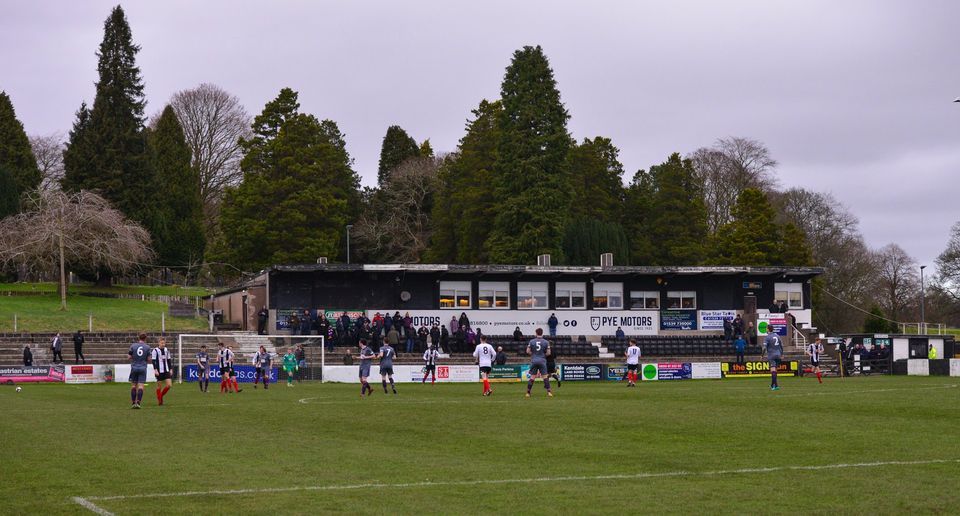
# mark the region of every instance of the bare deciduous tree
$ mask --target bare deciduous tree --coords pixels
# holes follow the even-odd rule
[[[956,301],[960,301],[960,222],[956,222],[951,229],[951,234],[946,247],[944,251],[937,257],[936,262],[938,270],[939,287]]]
[[[373,257],[380,263],[418,263],[429,242],[431,232],[430,217],[434,197],[439,185],[438,172],[443,162],[441,157],[414,157],[406,160],[392,171],[383,187],[370,197],[369,206],[354,226],[353,233],[364,254]]]
[[[68,264],[88,268],[104,268],[116,273],[126,272],[152,259],[149,233],[141,226],[127,219],[101,196],[88,191],[69,193],[59,190],[36,191],[25,197],[23,212],[0,221],[0,264],[21,266],[35,270],[52,270],[58,267],[60,278],[61,310],[66,310],[66,268]]]
[[[237,98],[216,85],[205,83],[195,88],[176,92],[169,101],[183,127],[186,141],[192,152],[192,165],[199,175],[201,199],[203,203],[206,233],[209,237],[217,223],[221,198],[225,187],[239,183],[243,176],[239,166],[242,155],[242,149],[239,144],[240,139],[250,137],[251,118]]]
[[[47,135],[34,135],[29,138],[31,147],[42,176],[41,188],[45,190],[59,188],[60,182],[64,175],[63,153],[65,146],[64,134],[58,132]]]
[[[768,149],[760,142],[745,138],[731,137],[717,140],[712,147],[698,149],[689,156],[692,161],[699,180],[702,184],[708,215],[708,230],[712,234],[725,224],[731,221],[731,211],[741,193],[748,188],[754,188],[766,192],[772,191],[777,183],[774,173],[777,161],[772,158]]]
[[[907,308],[914,305],[919,293],[919,276],[916,261],[906,251],[896,244],[889,244],[876,252],[877,270],[876,283],[878,294],[878,302],[892,320],[901,321],[901,317],[905,316]]]

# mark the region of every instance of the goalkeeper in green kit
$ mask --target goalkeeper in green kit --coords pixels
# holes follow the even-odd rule
[[[292,388],[293,384],[294,374],[299,368],[297,359],[291,348],[287,348],[287,352],[283,357],[282,364],[287,376],[287,386]]]

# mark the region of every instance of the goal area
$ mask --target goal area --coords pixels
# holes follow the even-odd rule
[[[298,345],[303,345],[306,361],[306,367],[301,367],[297,374],[297,379],[322,379],[321,372],[326,361],[325,338],[318,335],[260,335],[248,333],[221,333],[219,334],[182,334],[178,336],[176,367],[178,375],[178,383],[197,381],[198,377],[197,353],[201,351],[201,346],[205,345],[210,367],[211,381],[215,378],[219,379],[218,354],[219,344],[223,344],[234,352],[234,368],[241,382],[252,382],[254,378],[254,357],[262,345],[271,356],[271,381],[286,380],[282,368],[282,359],[289,349],[295,351]]]

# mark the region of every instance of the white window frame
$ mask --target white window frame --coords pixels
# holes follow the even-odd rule
[[[506,310],[510,309],[510,293],[509,282],[500,282],[480,281],[478,284],[478,309],[489,310]],[[484,292],[488,292],[492,293],[493,303],[491,306],[482,306],[480,298],[484,297]],[[502,299],[507,304],[504,306],[497,306],[497,302]]]
[[[582,310],[586,309],[586,282],[557,282],[554,287],[555,291],[555,305],[557,310]],[[567,300],[568,307],[560,307],[558,302],[561,298]],[[574,299],[577,293],[581,299],[581,305],[574,305]]]
[[[667,291],[667,297],[668,303],[664,309],[679,310],[697,310],[697,297],[695,291]],[[669,306],[669,300],[673,298],[679,299],[680,303],[680,307],[674,308]],[[693,307],[683,307],[683,299],[693,299]]]
[[[623,284],[618,282],[596,282],[593,286],[593,299],[594,301],[593,308],[599,310],[622,310],[624,305]],[[600,297],[606,297],[606,307],[597,307],[596,299]],[[610,300],[619,298],[619,302],[615,304]]]
[[[802,283],[774,283],[774,299],[787,302],[788,310],[803,310],[803,287]],[[797,303],[793,303],[792,295],[797,295]]]
[[[548,298],[549,284],[546,282],[517,282],[517,309],[525,310],[548,309]],[[531,305],[526,303],[527,299],[533,300]],[[542,305],[536,301],[541,298],[543,300]]]
[[[471,309],[472,305],[472,293],[470,281],[445,281],[441,280],[440,283],[438,303],[440,309],[447,310],[464,310]],[[443,306],[440,302],[444,292],[453,292],[454,306],[450,307]],[[467,306],[460,306],[460,299],[467,299]]]
[[[630,310],[659,310],[661,306],[660,299],[660,291],[630,291]],[[642,299],[642,305],[638,308],[633,307],[633,299]],[[656,299],[656,307],[652,308],[647,306],[647,301],[650,299]]]

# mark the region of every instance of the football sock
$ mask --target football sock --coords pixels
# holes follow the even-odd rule
[[[390,385],[392,390],[395,392],[396,392],[395,384],[394,381],[393,377],[390,377],[389,380]]]
[[[387,393],[387,382],[384,378],[384,380],[382,380],[382,386],[384,393]]]
[[[534,383],[534,379],[532,378],[530,378],[527,383],[527,393],[529,394],[531,391]]]
[[[545,390],[550,391],[550,376],[546,376],[543,381]]]
[[[232,378],[232,381],[234,389],[235,392],[239,392],[239,388],[238,381],[236,378]]]
[[[156,390],[156,396],[158,403],[162,404],[162,397],[161,390],[162,389],[158,388]]]
[[[202,378],[198,381],[198,385],[201,392],[205,391],[204,390],[204,381]]]
[[[136,389],[137,388],[133,387],[130,392],[131,392],[131,403],[134,404],[136,403]]]
[[[431,383],[435,383],[436,379],[436,376],[434,372],[431,376]]]
[[[361,396],[365,395],[366,391],[366,384],[363,382],[361,382]]]
[[[139,405],[142,401],[143,393],[143,389],[141,388],[140,387],[137,391],[137,397],[136,401]]]
[[[772,385],[773,387],[777,387],[778,386],[777,377],[777,371],[775,370],[773,371],[772,372]]]
[[[818,380],[818,382],[822,384],[822,374],[819,370],[816,374],[816,376]]]
[[[426,380],[429,375],[427,374],[426,373],[423,377],[422,382],[420,383],[425,383]]]
[[[170,386],[165,386],[161,392],[160,394],[161,398],[161,402],[162,401],[166,394],[170,389]]]
[[[486,378],[483,379],[484,392],[489,392],[490,390],[490,383],[488,379]]]

